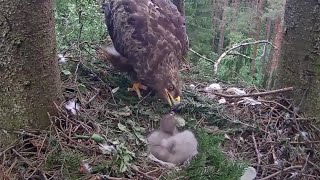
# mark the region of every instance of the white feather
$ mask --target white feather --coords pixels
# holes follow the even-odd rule
[[[121,56],[119,52],[117,52],[117,50],[113,47],[115,46],[108,46],[107,48],[106,46],[106,51],[110,54],[114,56],[118,56],[117,57]]]
[[[243,175],[240,180],[254,180],[252,179],[256,178],[257,173],[255,169],[256,168],[250,167],[248,167],[245,171]]]

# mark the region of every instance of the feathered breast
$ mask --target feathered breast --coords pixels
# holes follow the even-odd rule
[[[188,40],[186,30],[185,21],[175,6],[170,0],[109,0],[103,7],[107,26],[109,34],[113,42],[115,49],[123,56],[128,59],[141,78],[147,77],[153,73],[158,72],[165,68],[178,69],[181,59],[186,55],[188,47]]]

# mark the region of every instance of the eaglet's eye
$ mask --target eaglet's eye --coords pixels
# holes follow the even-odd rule
[[[168,89],[170,91],[174,90],[174,86],[171,84],[169,84]]]

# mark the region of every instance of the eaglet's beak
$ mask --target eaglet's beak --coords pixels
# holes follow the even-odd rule
[[[167,89],[165,89],[167,97],[167,100],[170,106],[172,106],[180,104],[180,96],[178,96],[175,98],[173,97]]]

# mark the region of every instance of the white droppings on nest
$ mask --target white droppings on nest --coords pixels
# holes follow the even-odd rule
[[[108,154],[108,155],[113,154],[111,153],[116,151],[116,150],[115,146],[113,144],[109,145],[108,143],[104,143],[100,144],[99,142],[99,149],[101,150],[102,154]]]
[[[308,136],[309,138],[309,133],[304,131],[302,131],[301,134],[304,140],[309,140],[309,139]]]
[[[62,54],[58,54],[58,62],[61,64],[63,64],[67,62],[67,60]]]
[[[186,121],[181,117],[180,116],[176,116],[175,119],[176,119],[176,123],[178,127],[184,127],[186,125]]]
[[[82,166],[82,171],[86,173],[91,173],[92,171],[92,167],[88,164],[90,163],[83,163]]]
[[[228,93],[231,93],[237,95],[244,95],[247,93],[245,91],[238,89],[240,88],[231,87],[233,88],[229,88],[225,91]]]
[[[78,110],[79,112],[80,106],[79,104],[74,101],[76,100],[69,100],[69,101],[65,103],[65,108],[70,111],[73,115],[76,115],[77,113]]]
[[[256,178],[257,173],[255,169],[256,168],[250,167],[246,168],[246,169],[243,175],[242,175],[240,180],[252,180]]]
[[[225,104],[226,103],[226,99],[225,98],[221,98],[218,102],[220,104]]]
[[[193,90],[195,90],[196,86],[194,84],[190,84],[189,87]]]
[[[214,84],[211,84],[203,90],[206,92],[210,92],[219,91],[217,92],[221,91],[222,88],[221,88],[220,84],[216,83],[212,83]]]
[[[248,97],[244,97],[242,100],[238,101],[238,104],[252,105],[253,106],[257,105],[261,105],[262,103],[253,99],[253,98]]]

